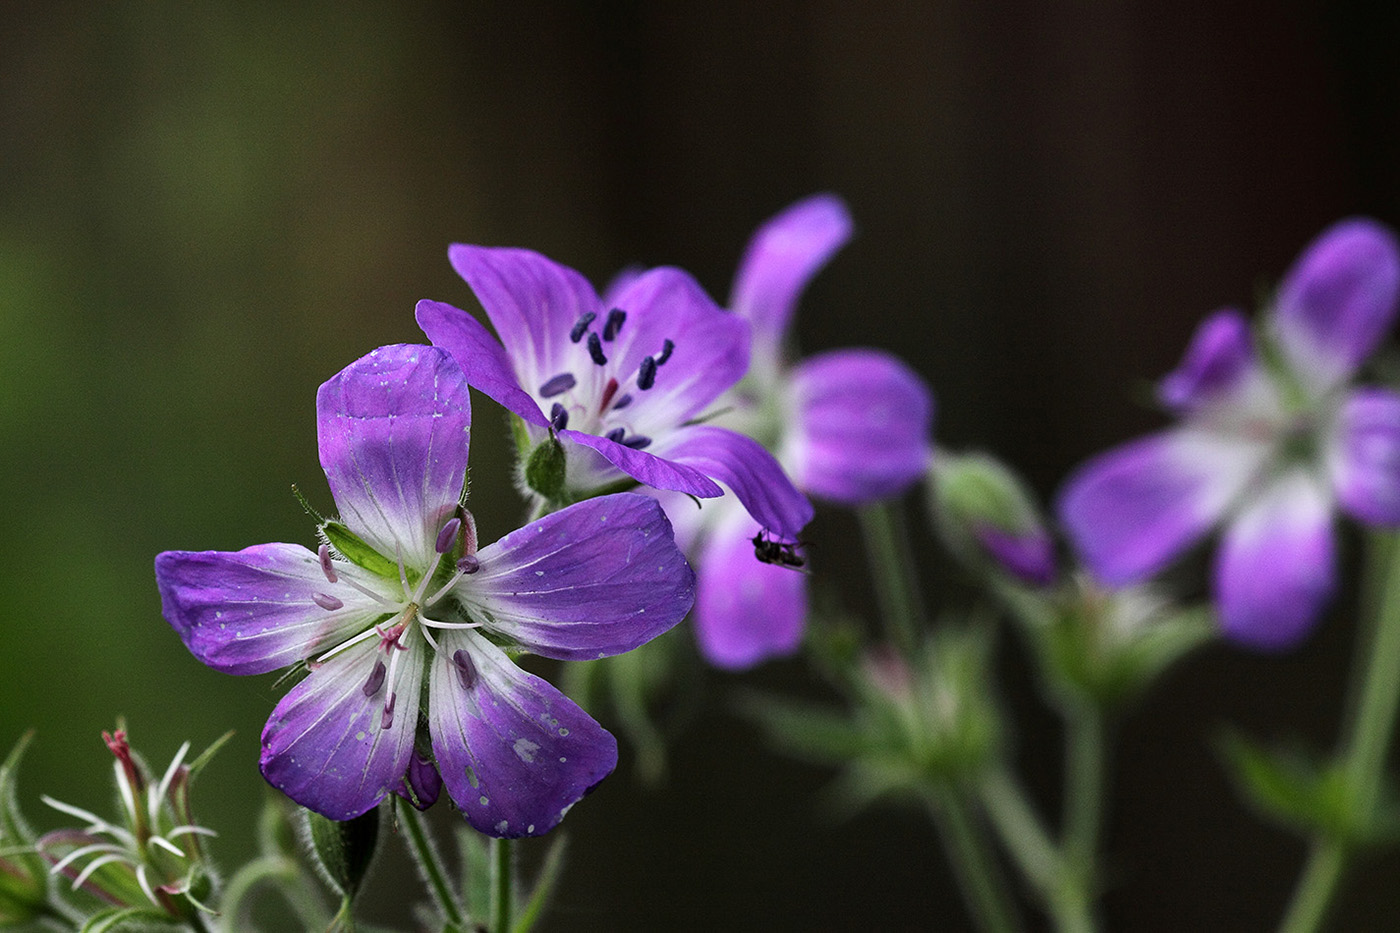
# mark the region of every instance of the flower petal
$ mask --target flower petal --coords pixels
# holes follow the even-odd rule
[[[317,395],[318,429],[321,461],[343,521],[377,552],[392,559],[399,555],[409,567],[426,568],[435,556],[434,543],[443,523],[459,502],[465,481],[470,423],[469,390],[461,370],[446,352],[434,347],[399,345],[380,348],[352,364],[322,386]]]
[[[696,469],[729,487],[751,516],[763,526],[784,539],[794,540],[814,514],[811,504],[796,488],[773,456],[755,440],[727,429],[712,426],[696,425],[677,430],[656,453],[661,456]]]
[[[488,835],[503,838],[542,835],[557,825],[569,808],[612,772],[617,762],[616,739],[549,683],[516,667],[499,648],[471,630],[444,632],[429,678],[429,730],[438,767],[449,794],[474,828]]]
[[[1330,495],[1316,479],[1298,470],[1276,480],[1226,528],[1215,564],[1215,587],[1224,635],[1236,641],[1262,650],[1283,650],[1298,643],[1311,629],[1333,591],[1335,574]]]
[[[163,615],[200,662],[229,674],[258,674],[286,667],[368,626],[380,612],[379,604],[344,583],[329,584],[316,554],[298,545],[276,543],[252,547],[236,552],[164,552],[157,557],[155,567]],[[335,598],[326,604],[340,606],[330,611],[315,601],[322,594]],[[340,572],[353,575],[358,572],[347,567]]]
[[[797,650],[804,631],[807,612],[807,577],[799,570],[760,562],[755,556],[752,539],[761,529],[737,504],[730,506],[722,502],[715,505],[729,513],[714,527],[697,559],[699,586],[694,617],[696,637],[701,653],[710,664],[729,670],[743,670],[770,658],[788,656]]]
[[[447,351],[462,370],[468,383],[529,423],[542,427],[548,426],[549,422],[532,396],[522,388],[504,348],[479,321],[466,312],[445,303],[422,299],[416,306],[416,322],[435,346]]]
[[[1281,284],[1272,321],[1279,343],[1295,369],[1318,394],[1348,377],[1373,350],[1393,321],[1400,284],[1400,249],[1391,230],[1368,218],[1353,218],[1336,223],[1312,242],[1303,252]]]
[[[1178,368],[1163,379],[1159,386],[1158,395],[1165,406],[1174,412],[1184,413],[1223,399],[1228,403],[1250,374],[1258,369],[1248,322],[1237,309],[1228,308],[1216,312],[1200,324]]]
[[[1336,494],[1345,510],[1362,522],[1387,526],[1400,523],[1400,395],[1388,390],[1373,388],[1357,391],[1348,397],[1337,417],[1328,451],[1328,461]]]
[[[840,199],[830,194],[818,194],[792,205],[763,224],[752,237],[741,260],[731,293],[730,309],[748,320],[753,327],[756,351],[768,358],[774,357],[802,292],[810,280],[848,240],[851,234],[852,222],[846,207]]]
[[[1071,476],[1059,498],[1057,511],[1074,546],[1088,566],[1103,582],[1115,585],[1136,582],[1150,576],[1210,530],[1265,462],[1267,447],[1197,430],[1185,428],[1141,439],[1109,451],[1084,464]]]
[[[703,498],[711,498],[723,495],[723,491],[702,469],[690,466],[659,455],[658,444],[651,450],[636,450],[604,437],[567,429],[556,433],[567,449],[570,443],[580,445],[594,451],[618,470],[642,484],[656,489],[677,491]],[[588,474],[588,485],[575,487],[573,459],[579,452],[569,450],[570,463],[569,470],[571,490],[581,495],[586,495],[603,486],[610,485],[620,479],[614,474],[600,473],[591,464],[581,472]]]
[[[586,500],[537,520],[477,552],[480,570],[459,582],[455,593],[475,617],[488,619],[487,627],[535,653],[559,659],[592,659],[630,651],[676,625],[688,613],[695,598],[695,576],[674,543],[670,523],[659,503],[651,497],[623,493]]]
[[[260,766],[266,780],[296,802],[333,820],[347,820],[368,811],[398,787],[406,774],[413,754],[425,647],[421,638],[407,637],[393,678],[382,680],[368,697],[365,692],[386,654],[375,640],[347,649],[314,668],[277,706],[263,730]],[[384,709],[390,695],[394,696],[391,715],[386,729]]]
[[[812,356],[792,371],[796,423],[784,451],[784,461],[792,464],[795,480],[806,492],[844,505],[855,506],[900,495],[922,477],[929,463],[933,397],[922,379],[900,360],[884,352],[868,349],[847,349]]]
[[[987,553],[1001,568],[1023,582],[1037,586],[1047,586],[1054,582],[1056,570],[1053,541],[1043,528],[1035,527],[1019,531],[1008,531],[987,522],[973,527],[972,534]]]

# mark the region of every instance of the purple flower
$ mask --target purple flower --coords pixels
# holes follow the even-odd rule
[[[445,352],[430,347],[393,345],[368,354],[322,386],[317,399],[320,457],[342,518],[324,522],[319,553],[291,544],[267,544],[235,552],[165,552],[155,561],[164,614],[198,660],[226,673],[257,674],[300,663],[310,670],[273,711],[263,733],[261,767],[266,778],[295,801],[334,820],[355,818],[395,791],[426,807],[442,785],[473,827],[500,838],[542,834],[616,766],[616,741],[572,701],[510,660],[516,648],[559,659],[595,658],[629,651],[676,624],[692,606],[695,581],[655,500],[620,493],[564,508],[477,551],[473,521],[461,505],[467,463],[470,416],[466,378]]]
[[[816,355],[789,369],[783,361],[784,342],[799,298],[806,285],[850,236],[851,222],[844,204],[832,195],[816,195],[790,207],[761,226],[748,245],[733,286],[730,308],[753,329],[750,370],[741,384],[723,398],[718,423],[747,434],[778,452],[778,458],[802,491],[845,506],[859,506],[900,495],[921,478],[929,465],[932,396],[921,378],[895,357],[874,349],[846,349]],[[698,511],[674,496],[666,500],[680,540],[695,559],[700,578],[695,617],[698,642],[706,658],[720,667],[741,668],[796,650],[806,617],[806,581],[802,573],[754,559],[753,536],[763,530],[721,500]]]
[[[794,537],[811,518],[812,507],[790,482],[772,455],[750,437],[702,421],[717,398],[743,375],[748,365],[749,328],[743,320],[720,310],[684,271],[661,267],[634,276],[604,303],[583,276],[530,250],[455,245],[449,251],[451,263],[472,288],[500,338],[498,343],[476,319],[455,307],[430,300],[418,303],[417,321],[434,344],[448,351],[466,371],[469,382],[521,418],[533,446],[557,436],[566,455],[561,500],[578,500],[630,480],[699,497],[720,497],[724,483],[758,522],[778,535]]]
[[[1058,503],[1061,518],[1087,565],[1106,584],[1125,584],[1149,577],[1217,526],[1224,526],[1212,580],[1222,626],[1228,637],[1257,648],[1282,649],[1297,643],[1310,629],[1333,590],[1335,573],[1332,516],[1336,506],[1367,525],[1400,524],[1400,396],[1386,389],[1351,389],[1350,378],[1379,342],[1393,319],[1400,282],[1400,255],[1393,233],[1373,221],[1353,218],[1334,225],[1308,247],[1285,278],[1260,334],[1260,351],[1242,314],[1222,309],[1202,323],[1179,368],[1160,383],[1159,398],[1182,420],[1177,427],[1107,452],[1081,467],[1070,479]]]

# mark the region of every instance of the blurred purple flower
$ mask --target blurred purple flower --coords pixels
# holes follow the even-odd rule
[[[1059,500],[1060,517],[1089,568],[1106,584],[1124,584],[1146,579],[1220,524],[1225,529],[1214,567],[1214,589],[1223,631],[1234,640],[1263,650],[1292,647],[1310,630],[1335,586],[1332,516],[1336,506],[1367,525],[1400,524],[1400,394],[1377,388],[1352,389],[1349,381],[1392,324],[1400,282],[1400,254],[1392,231],[1368,219],[1349,219],[1332,226],[1307,247],[1283,281],[1260,336],[1264,349],[1257,349],[1245,318],[1233,309],[1220,310],[1201,324],[1179,368],[1160,383],[1159,398],[1182,421],[1177,427],[1109,451],[1083,465],[1070,479]]]
[[[596,498],[553,513],[478,551],[471,516],[461,506],[467,462],[470,416],[467,380],[445,352],[426,346],[392,346],[368,354],[322,386],[317,398],[320,457],[342,519],[323,523],[320,553],[287,543],[262,545],[235,552],[165,552],[155,561],[164,614],[198,660],[226,673],[257,674],[304,662],[310,673],[277,705],[262,734],[261,768],[268,781],[307,808],[339,821],[361,815],[394,791],[425,807],[443,786],[474,828],[499,838],[542,834],[616,766],[616,740],[555,687],[515,666],[508,651],[519,648],[554,659],[598,658],[631,650],[678,623],[693,603],[694,577],[674,543],[668,520],[653,498],[623,494]],[[414,749],[432,749],[432,763]]]

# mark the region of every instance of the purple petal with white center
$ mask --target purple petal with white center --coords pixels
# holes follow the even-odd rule
[[[539,655],[562,659],[591,659],[628,652],[674,626],[688,613],[695,599],[695,576],[674,542],[671,526],[660,504],[652,497],[623,493],[582,501],[525,526],[477,552],[481,570],[461,580],[455,592],[474,618],[487,619],[487,627]]]
[[[416,321],[433,345],[447,351],[462,370],[468,383],[529,423],[542,427],[549,426],[549,421],[533,397],[522,388],[504,348],[479,321],[466,312],[442,302],[421,299],[416,306]]]
[[[429,730],[438,767],[449,795],[477,831],[500,838],[542,835],[556,826],[568,809],[613,771],[617,761],[617,741],[580,708],[547,682],[516,667],[499,648],[471,630],[444,632],[439,639],[442,650],[432,662],[429,683]],[[460,651],[466,664],[453,661]]]
[[[318,555],[298,545],[274,543],[252,547],[236,552],[164,552],[157,557],[155,567],[163,614],[199,662],[229,674],[257,674],[284,668],[367,627],[382,612],[380,605],[342,581],[331,585],[324,574]],[[331,612],[315,602],[316,595],[334,596],[342,605]],[[359,577],[357,569],[341,568],[342,575]]]
[[[790,436],[783,460],[793,465],[794,479],[803,490],[840,504],[856,506],[901,495],[922,477],[929,463],[933,399],[924,381],[900,360],[886,353],[869,349],[847,349],[816,355],[797,366],[792,375],[797,424]]]
[[[844,203],[832,194],[819,194],[794,204],[766,222],[752,237],[741,261],[731,293],[730,309],[748,320],[754,329],[754,340],[761,354],[773,355],[780,344],[801,294],[811,279],[847,241],[851,234],[852,222]]]
[[[319,454],[343,522],[376,551],[391,559],[401,557],[408,567],[427,568],[436,556],[434,545],[441,528],[460,501],[467,465],[470,422],[469,389],[461,370],[447,353],[434,347],[401,345],[380,348],[355,362],[322,386],[317,395]]]
[[[1272,322],[1285,355],[1314,392],[1319,394],[1347,378],[1374,349],[1393,321],[1400,284],[1400,252],[1394,235],[1387,227],[1367,218],[1351,218],[1331,226],[1306,248],[1280,285]]]
[[[1274,481],[1232,521],[1225,531],[1215,563],[1215,591],[1224,634],[1235,641],[1260,650],[1282,650],[1297,644],[1312,628],[1335,588],[1335,562],[1330,495],[1315,478],[1297,470]]]
[[[1026,583],[1037,586],[1046,586],[1055,581],[1055,564],[1052,539],[1043,528],[1034,528],[1019,532],[1010,532],[988,524],[973,529],[973,535],[990,556],[1007,572]]]
[[[1400,525],[1400,396],[1389,390],[1370,388],[1356,391],[1347,398],[1337,416],[1327,454],[1334,489],[1343,509],[1362,522],[1378,525]]]
[[[1158,388],[1158,395],[1163,404],[1174,412],[1183,413],[1222,399],[1228,399],[1256,367],[1255,357],[1249,325],[1241,313],[1234,309],[1223,309],[1204,320],[1196,331],[1179,367],[1163,379]]]
[[[296,802],[333,820],[346,820],[365,813],[398,787],[408,770],[413,754],[425,649],[422,639],[409,635],[392,679],[384,679],[369,697],[365,693],[377,665],[388,661],[376,638],[338,653],[314,669],[278,703],[263,731],[260,767],[267,781]],[[394,694],[394,715],[384,729],[384,708],[390,694]]]
[[[763,563],[755,557],[752,539],[760,527],[738,508],[732,508],[733,519],[727,517],[711,533],[697,559],[699,587],[694,618],[697,643],[704,658],[716,667],[732,670],[747,669],[767,659],[792,655],[801,643],[807,612],[807,577],[799,570]]]
[[[454,269],[471,286],[493,326],[522,384],[531,387],[569,368],[569,361],[578,359],[577,346],[569,338],[574,324],[585,314],[605,315],[593,286],[578,272],[529,249],[495,248],[458,244],[449,248],[449,258]]]
[[[652,450],[636,450],[604,437],[567,429],[558,433],[559,440],[584,446],[596,452],[623,473],[652,488],[682,492],[704,498],[723,496],[723,491],[703,469],[677,462],[675,458],[659,456],[654,444]],[[609,484],[615,480],[612,476],[604,481]],[[683,432],[671,432],[675,437]]]
[[[727,429],[704,425],[695,425],[680,429],[667,438],[659,454],[683,465],[691,466],[727,486],[754,519],[781,538],[794,540],[815,514],[811,504],[796,488],[773,456],[755,440]]]
[[[1088,567],[1101,581],[1113,585],[1136,582],[1150,576],[1207,533],[1218,522],[1264,465],[1269,447],[1192,429],[1180,429],[1143,438],[1102,454],[1076,469],[1059,497],[1057,511],[1072,543]]]

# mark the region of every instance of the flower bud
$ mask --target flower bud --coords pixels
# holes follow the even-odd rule
[[[994,458],[981,453],[950,454],[940,451],[934,458],[927,478],[932,516],[950,549],[972,564],[992,566],[1022,582],[1036,586],[1047,586],[1055,580],[1053,541],[1033,497],[1018,476]]]
[[[307,834],[316,862],[327,882],[348,900],[353,899],[368,871],[377,845],[380,816],[379,808],[375,807],[360,816],[344,821],[332,820],[309,810],[305,811]]]

